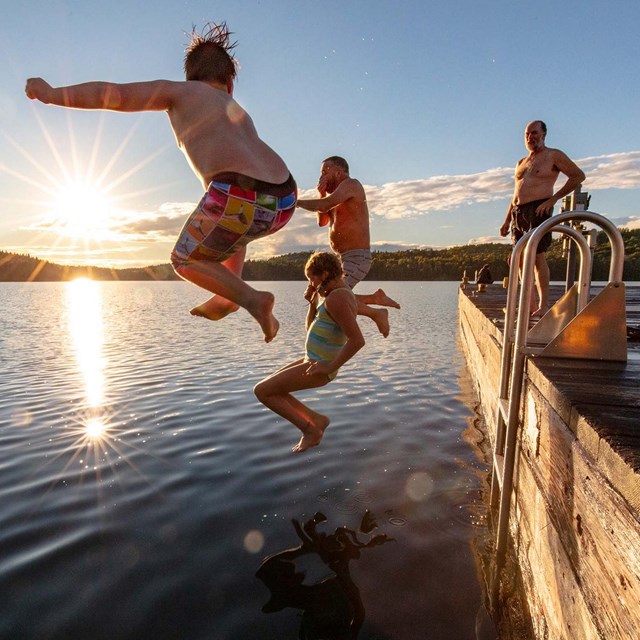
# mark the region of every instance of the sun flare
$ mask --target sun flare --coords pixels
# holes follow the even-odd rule
[[[87,181],[74,181],[61,186],[54,197],[53,214],[59,227],[59,234],[70,237],[99,240],[110,227],[113,205],[106,191]]]
[[[91,439],[101,439],[107,430],[107,426],[103,420],[97,418],[93,418],[87,421],[86,428],[86,436]]]

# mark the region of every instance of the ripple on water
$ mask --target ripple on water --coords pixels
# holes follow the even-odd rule
[[[0,630],[11,628],[14,637],[85,637],[79,631],[99,627],[106,637],[118,637],[118,629],[131,629],[131,637],[178,637],[167,630],[190,630],[182,637],[268,637],[297,637],[301,620],[294,610],[266,618],[264,587],[253,577],[263,557],[300,544],[290,520],[305,521],[317,511],[326,514],[332,527],[357,527],[367,510],[377,519],[378,531],[395,539],[370,564],[364,552],[355,573],[371,627],[391,635],[411,616],[413,637],[427,637],[449,607],[447,593],[465,593],[475,606],[461,606],[450,638],[471,637],[480,593],[474,561],[463,544],[482,523],[483,513],[473,508],[481,483],[473,466],[474,454],[461,437],[470,411],[458,400],[455,336],[456,286],[448,283],[385,283],[384,287],[403,304],[402,312],[391,311],[392,334],[384,341],[369,322],[362,323],[368,344],[329,386],[297,394],[308,405],[332,418],[321,446],[295,456],[290,450],[300,437],[296,429],[258,403],[251,389],[261,378],[302,354],[304,335],[303,282],[268,284],[276,294],[281,330],[277,340],[265,346],[249,314],[237,313],[217,324],[190,317],[187,310],[204,299],[200,291],[184,283],[101,283],[101,334],[94,334],[93,366],[81,367],[79,347],[69,334],[73,311],[64,283],[0,288],[1,308],[13,310],[3,329],[3,366],[0,377],[5,392],[0,399],[0,501],[0,590]],[[438,588],[426,589],[424,570],[454,555],[457,571],[444,570],[434,576]],[[87,435],[91,420],[101,420],[104,431],[98,438]],[[100,401],[89,400],[90,386],[102,384]],[[413,594],[410,613],[403,611],[407,593]],[[361,640],[373,638],[366,621]],[[43,336],[37,343],[24,340],[25,335]],[[242,635],[245,627],[261,631]]]

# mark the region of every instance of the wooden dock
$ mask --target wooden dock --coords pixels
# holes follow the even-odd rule
[[[520,423],[510,524],[512,546],[521,574],[535,637],[542,639],[640,639],[640,342],[629,342],[627,363],[574,359],[533,357],[527,360],[520,413]],[[489,285],[483,293],[471,284],[459,291],[459,320],[462,345],[481,405],[490,439],[495,440],[499,389],[500,363],[506,293],[501,285]],[[640,326],[640,286],[626,288],[628,326]],[[565,288],[552,286],[552,299],[559,299]]]

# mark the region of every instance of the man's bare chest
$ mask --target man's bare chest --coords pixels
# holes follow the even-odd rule
[[[528,157],[522,160],[516,168],[515,177],[517,181],[543,181],[557,178],[559,171],[555,166],[551,158],[544,156],[542,157]]]

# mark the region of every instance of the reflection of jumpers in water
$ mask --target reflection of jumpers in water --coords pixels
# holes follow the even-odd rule
[[[300,546],[282,551],[267,557],[262,563],[256,575],[271,591],[270,599],[261,610],[267,614],[289,607],[303,610],[299,639],[309,640],[325,638],[329,640],[356,639],[364,620],[364,609],[358,588],[352,580],[349,571],[349,561],[360,558],[360,550],[383,544],[393,539],[381,534],[370,537],[367,542],[361,542],[357,533],[346,527],[338,527],[332,535],[316,531],[318,524],[327,520],[325,515],[319,512],[302,526],[296,519],[292,520],[296,533],[302,542]],[[296,570],[295,559],[308,554],[317,554],[328,568],[335,574],[310,585],[303,584],[305,572]],[[369,535],[377,526],[377,521],[367,509],[358,532]]]

